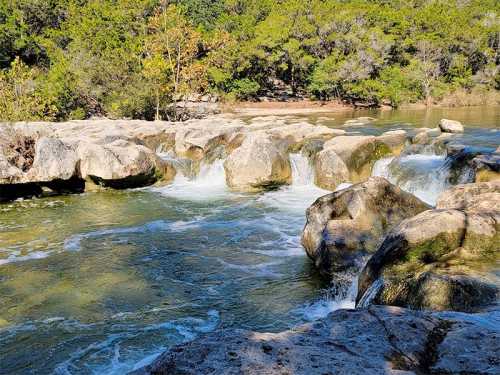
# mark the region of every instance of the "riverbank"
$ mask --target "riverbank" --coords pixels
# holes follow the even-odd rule
[[[24,374],[27,367],[38,373],[56,373],[120,375],[152,363],[160,353],[178,353],[170,364],[190,363],[180,350],[202,348],[226,368],[234,370],[250,350],[260,362],[267,357],[270,371],[276,368],[299,371],[292,362],[310,337],[306,323],[315,322],[311,335],[320,332],[321,344],[311,341],[304,363],[310,370],[331,365],[329,354],[353,365],[360,357],[350,357],[339,345],[360,343],[363,336],[342,340],[355,320],[366,319],[363,331],[380,349],[377,356],[365,356],[362,363],[388,364],[401,373],[397,356],[384,360],[387,349],[409,356],[415,352],[394,342],[386,345],[389,336],[364,308],[365,304],[382,303],[397,295],[392,303],[414,308],[429,299],[405,299],[405,295],[393,293],[400,277],[416,290],[415,296],[437,296],[428,285],[456,286],[437,272],[424,279],[404,278],[408,268],[428,271],[436,265],[453,276],[465,263],[441,264],[430,254],[400,268],[384,289],[374,276],[394,271],[393,265],[380,255],[362,272],[365,262],[379,252],[414,252],[414,248],[377,247],[374,241],[366,241],[363,252],[353,251],[357,239],[383,235],[404,236],[415,242],[434,240],[432,228],[471,233],[464,243],[474,245],[474,236],[490,234],[493,191],[476,187],[476,177],[491,178],[496,175],[476,173],[497,164],[491,158],[499,144],[498,113],[491,109],[446,111],[446,117],[463,122],[463,134],[458,123],[442,122],[443,111],[392,111],[382,114],[364,113],[243,117],[219,116],[182,123],[102,120],[9,125],[17,134],[34,139],[11,149],[6,162],[16,164],[16,178],[23,179],[54,176],[65,168],[83,184],[83,191],[50,191],[56,185],[44,180],[30,180],[43,194],[8,201],[0,205],[0,292],[3,304],[0,308],[1,374]],[[497,333],[483,330],[485,322],[494,322],[494,314],[457,313],[451,318],[404,309],[398,316],[407,323],[431,322],[458,322],[449,331],[409,329],[405,342],[438,338],[447,333],[442,347],[416,346],[447,360],[441,369],[460,364],[448,361],[446,354],[453,337],[464,338],[460,330],[491,336]],[[490,288],[485,287],[481,299],[460,299],[462,308],[493,310]],[[453,187],[463,183],[484,194],[466,200],[455,199],[461,192]],[[174,168],[176,175],[167,180],[157,173],[142,173],[165,163]],[[472,365],[478,368],[489,357],[479,338],[466,342],[484,352]],[[437,250],[457,253],[455,233]],[[300,240],[306,219],[311,229],[306,254]],[[231,346],[228,336],[244,339],[237,350],[222,350]],[[453,211],[445,227],[439,219],[443,212]],[[345,247],[332,234],[347,233]],[[414,368],[430,364],[425,358],[417,357]],[[363,274],[363,278],[357,311],[358,278]],[[394,231],[399,219],[406,222],[404,230]],[[311,209],[320,196],[322,210]],[[366,217],[374,231],[362,229]],[[470,268],[488,275],[489,267]],[[467,325],[470,320],[482,322],[480,327]],[[248,336],[267,339],[246,342]],[[213,357],[219,347],[224,358]],[[391,322],[394,313],[382,313]],[[463,226],[466,213],[471,227]],[[472,254],[465,252],[466,266]],[[475,228],[490,228],[477,234]],[[313,233],[330,233],[323,238]],[[217,343],[206,347],[207,339]],[[446,192],[448,199],[437,198]],[[408,193],[418,198],[406,199]]]

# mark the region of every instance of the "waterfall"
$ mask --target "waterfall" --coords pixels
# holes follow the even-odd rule
[[[194,174],[192,164],[186,164],[183,159],[172,158],[167,160],[172,160],[175,166],[180,166],[177,174],[172,184],[157,188],[152,189],[166,196],[184,200],[190,200],[199,201],[224,199],[232,195],[226,185],[225,173],[223,165],[223,160],[217,160],[211,164],[202,163],[197,175]],[[182,168],[187,165],[189,168]]]
[[[449,181],[450,175],[450,167],[445,155],[415,154],[397,157],[385,158],[377,161],[373,169],[372,175],[383,177],[404,190],[413,194],[425,202],[434,206],[440,194],[451,186]]]
[[[377,296],[384,284],[382,278],[378,278],[375,282],[370,285],[370,286],[365,292],[359,302],[357,306],[359,308],[364,308],[368,307]]]
[[[299,153],[291,153],[290,156],[290,161],[292,169],[292,181],[293,185],[299,186],[312,185],[314,184],[314,171],[310,161],[307,157]]]

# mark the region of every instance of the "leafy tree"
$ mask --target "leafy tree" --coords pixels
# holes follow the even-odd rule
[[[33,120],[54,120],[56,109],[52,102],[50,97],[44,96],[40,90],[37,83],[38,73],[35,69],[31,69],[17,57],[12,63],[10,69],[0,72],[0,120],[10,121]]]

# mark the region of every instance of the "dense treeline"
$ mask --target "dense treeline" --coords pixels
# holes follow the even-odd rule
[[[171,103],[190,93],[216,93],[228,100],[249,100],[284,92],[291,96],[308,97],[324,100],[333,99],[377,105],[423,101],[430,103],[458,93],[470,93],[481,96],[496,93],[500,86],[500,2],[496,0],[185,0],[172,1],[151,0],[3,0],[0,5],[0,119],[11,120],[85,118],[94,115],[151,119],[171,115]]]

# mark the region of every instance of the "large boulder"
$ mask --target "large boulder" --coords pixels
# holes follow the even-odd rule
[[[372,136],[338,136],[324,143],[324,149],[333,151],[340,157],[347,167],[350,173],[350,181],[354,183],[364,181],[371,175],[372,167],[376,161],[386,155],[391,154],[391,149],[383,142]]]
[[[449,313],[443,316],[435,313],[418,312],[394,307],[372,307],[364,310],[337,310],[321,320],[279,333],[261,333],[243,330],[221,330],[201,336],[193,341],[175,346],[160,356],[150,365],[135,371],[130,375],[191,375],[200,374],[251,375],[255,374],[278,375],[344,374],[357,375],[474,374],[489,375],[498,374],[500,370],[498,355],[500,348],[498,317],[493,313],[476,315]]]
[[[470,207],[477,206],[477,204],[484,201],[485,204],[489,204],[494,201],[493,197],[489,193],[500,193],[500,181],[493,181],[491,182],[474,183],[459,185],[455,186],[447,190],[440,195],[436,204],[436,209],[455,209],[462,210]]]
[[[230,144],[241,137],[243,126],[214,126],[210,127],[198,127],[194,128],[190,127],[182,128],[178,129],[175,135],[175,151],[178,156],[187,158],[198,161],[202,160],[206,155],[211,153],[215,149],[220,146],[225,146]]]
[[[380,238],[389,230],[404,219],[411,217],[429,208],[426,204],[414,196],[403,191],[383,178],[379,177],[372,177],[367,181],[319,198],[306,210],[307,221],[302,236],[302,242],[307,254],[323,274],[330,275],[335,272],[356,265],[358,259],[364,255],[375,251]]]
[[[438,200],[439,209],[429,210],[402,222],[388,233],[376,252],[370,259],[359,277],[357,303],[362,306],[368,299],[377,304],[387,304],[422,309],[469,311],[474,311],[495,302],[498,292],[493,272],[496,263],[499,259],[500,227],[500,192],[492,192],[492,186],[457,188],[453,192],[447,193]]]
[[[255,192],[265,190],[273,189],[281,185],[290,184],[292,179],[290,162],[284,146],[279,141],[275,141],[267,135],[259,133],[248,135],[245,139],[240,147],[235,150],[229,155],[224,163],[227,184],[231,189],[243,192]]]
[[[124,140],[117,140],[105,145],[83,142],[78,143],[77,150],[80,160],[80,177],[85,180],[89,180],[98,185],[120,189],[121,188],[139,187],[151,184],[164,177],[172,179],[175,173],[169,172],[165,173],[166,168],[166,162],[161,162],[154,152],[144,146],[135,144]],[[174,168],[170,166],[170,171]]]
[[[439,127],[443,132],[448,133],[462,133],[464,132],[464,128],[462,124],[458,121],[446,119],[441,119],[439,123]]]

